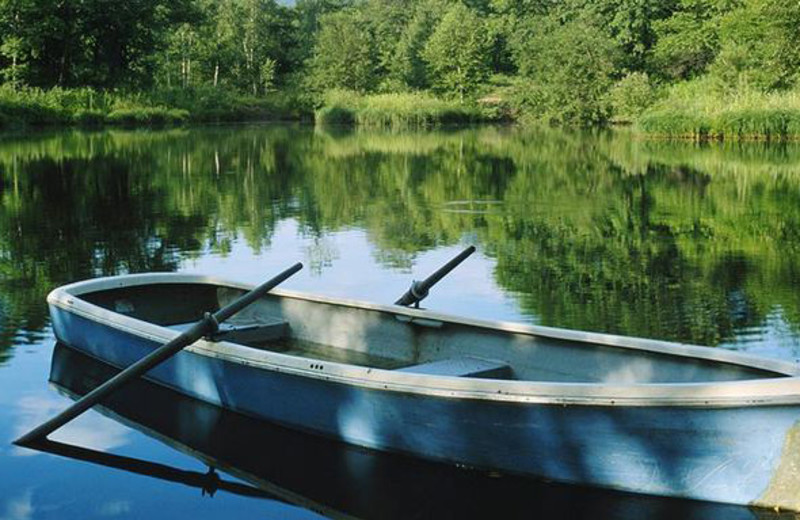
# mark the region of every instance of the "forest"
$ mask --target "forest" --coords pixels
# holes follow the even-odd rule
[[[800,136],[800,4],[783,0],[298,0],[293,5],[261,0],[1,0],[0,5],[0,124],[7,126],[20,121],[35,124],[154,124],[201,120],[296,119],[316,117],[317,121],[384,127],[420,126],[481,121],[497,121],[587,127],[629,122],[644,132],[692,137],[789,138]]]

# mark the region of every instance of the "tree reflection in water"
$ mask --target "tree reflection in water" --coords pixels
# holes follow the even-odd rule
[[[494,277],[503,290],[518,296],[520,308],[541,324],[716,345],[730,340],[741,331],[757,330],[777,315],[792,336],[800,335],[800,147],[795,144],[698,144],[637,141],[624,134],[586,134],[489,128],[417,133],[327,133],[307,127],[254,126],[158,131],[63,132],[6,138],[0,142],[0,362],[10,355],[10,346],[36,340],[48,324],[44,296],[55,286],[77,279],[128,272],[177,270],[186,259],[229,251],[235,241],[245,241],[255,254],[269,250],[276,225],[284,219],[296,219],[304,235],[322,239],[331,232],[352,227],[366,230],[376,261],[388,266],[410,266],[417,254],[470,237],[496,264]]]

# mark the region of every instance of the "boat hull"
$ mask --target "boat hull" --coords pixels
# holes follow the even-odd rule
[[[264,420],[312,432],[369,448],[404,453],[450,463],[553,480],[649,494],[800,510],[800,485],[796,470],[800,462],[798,408],[792,405],[715,407],[565,405],[454,398],[355,385],[249,365],[185,350],[148,373],[147,378],[193,397]],[[156,340],[134,331],[117,328],[50,305],[56,337],[65,344],[118,367],[126,367],[161,344]]]
[[[246,417],[143,381],[133,381],[97,410],[112,419],[164,443],[168,446],[268,493],[272,498],[289,502],[331,518],[378,518],[383,519],[496,517],[499,503],[514,516],[539,516],[560,518],[595,520],[601,510],[603,518],[625,519],[674,518],[716,518],[728,520],[754,520],[767,517],[744,507],[611,492],[508,475],[498,478],[409,457],[400,457],[375,450],[366,450]],[[54,350],[50,381],[63,393],[74,399],[85,394],[117,371],[59,343]],[[48,452],[119,468],[114,455],[72,450],[61,449],[55,443],[44,449]],[[237,492],[223,484],[219,489]],[[198,485],[194,477],[187,484]]]

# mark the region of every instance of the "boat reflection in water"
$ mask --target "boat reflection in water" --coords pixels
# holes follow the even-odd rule
[[[713,518],[736,519],[779,518],[777,513],[734,506],[621,493],[549,483],[513,476],[498,476],[397,455],[373,451],[266,423],[193,399],[141,379],[128,385],[108,399],[98,411],[203,462],[212,469],[207,474],[181,470],[159,464],[50,441],[39,441],[35,449],[200,488],[205,493],[226,492],[287,502],[336,518],[424,518],[494,516],[562,518],[608,518],[631,519]],[[55,345],[50,380],[59,390],[73,398],[83,395],[118,371],[62,344]],[[218,475],[216,469],[244,481],[239,483]]]

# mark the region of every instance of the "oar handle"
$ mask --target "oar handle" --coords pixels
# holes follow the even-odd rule
[[[218,325],[284,281],[302,268],[302,263],[298,262],[275,277],[252,290],[213,314],[206,313],[203,319],[181,334],[162,346],[151,352],[84,396],[62,412],[13,442],[18,445],[29,444],[33,441],[43,438],[83,413],[131,380],[140,376],[207,334],[216,330]]]
[[[413,304],[417,304],[428,295],[431,288],[468,257],[477,250],[472,244],[424,280],[413,282],[408,291],[395,302],[396,305],[409,306]]]

